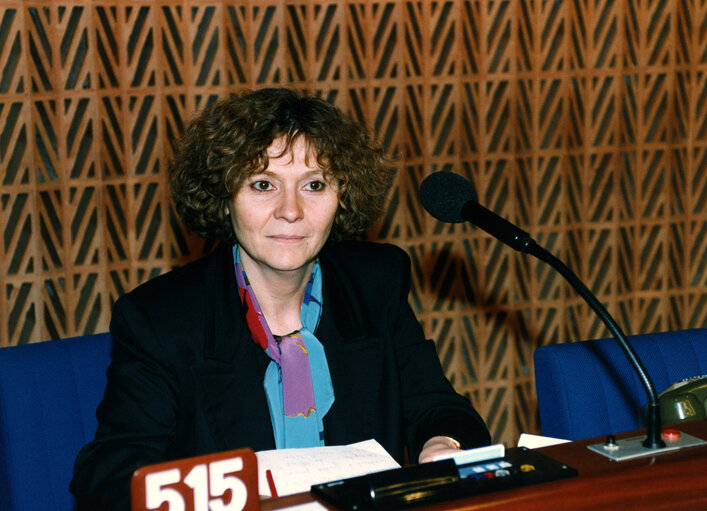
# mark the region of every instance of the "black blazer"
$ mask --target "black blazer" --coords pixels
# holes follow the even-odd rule
[[[244,447],[258,451],[276,448],[263,385],[265,370],[271,359],[252,341],[239,300],[230,246],[223,244],[209,256],[147,282],[116,301],[110,326],[116,346],[104,398],[97,411],[99,424],[95,440],[83,448],[76,461],[71,489],[77,497],[78,509],[129,509],[129,479],[137,467],[162,461]],[[320,255],[324,301],[322,317],[316,335],[325,348],[336,399],[324,419],[326,445],[342,445],[375,437],[399,463],[404,461],[405,449],[415,462],[425,440],[436,435],[452,436],[468,448],[491,442],[485,424],[466,399],[456,393],[443,374],[433,342],[427,340],[408,303],[410,261],[402,249],[389,245],[345,241],[325,248]]]

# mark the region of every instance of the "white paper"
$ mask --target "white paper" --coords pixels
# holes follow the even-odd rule
[[[532,449],[570,442],[568,440],[555,438],[529,434],[525,433],[521,433],[517,446],[520,447],[525,447]]]
[[[431,459],[435,461],[447,459],[453,459],[457,465],[461,465],[485,461],[487,460],[501,458],[505,456],[505,445],[500,443],[481,447],[464,450],[459,450],[455,452],[451,452],[436,456]]]
[[[401,467],[378,442],[372,439],[344,446],[329,446],[300,449],[282,449],[257,452],[259,491],[260,496],[272,496],[266,477],[266,470],[270,469],[278,496],[282,496],[309,491],[312,485]]]

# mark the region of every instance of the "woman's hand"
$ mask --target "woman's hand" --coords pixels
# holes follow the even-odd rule
[[[431,462],[437,456],[448,454],[452,454],[459,451],[461,448],[459,442],[449,437],[443,436],[436,436],[429,439],[424,445],[419,457],[419,463]]]

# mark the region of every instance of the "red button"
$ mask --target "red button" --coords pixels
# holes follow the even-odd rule
[[[675,429],[667,428],[669,429],[664,429],[662,432],[662,436],[664,440],[671,441],[675,441],[679,440],[681,436],[681,432]]]

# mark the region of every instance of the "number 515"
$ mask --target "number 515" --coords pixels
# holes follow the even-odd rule
[[[258,508],[257,475],[257,462],[254,453],[246,448],[240,450],[180,460],[143,467],[134,473],[132,484],[132,495],[133,511],[240,511]]]

